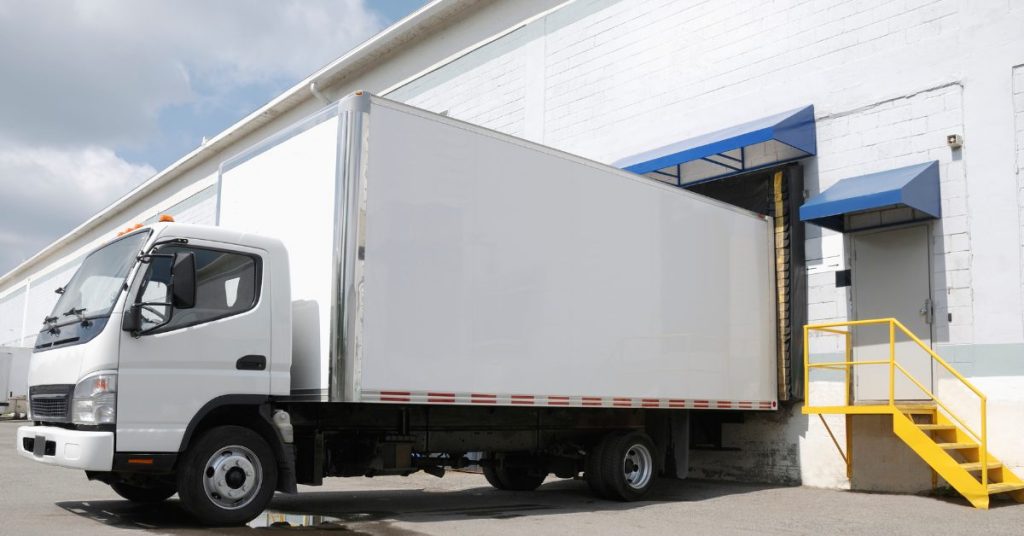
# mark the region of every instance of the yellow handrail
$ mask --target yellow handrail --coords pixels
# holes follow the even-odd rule
[[[853,366],[862,365],[889,365],[889,395],[888,405],[895,411],[896,402],[895,391],[895,379],[897,369],[931,399],[980,444],[981,472],[982,486],[987,489],[988,479],[987,416],[987,397],[978,389],[895,318],[874,319],[810,324],[804,326],[804,395],[806,400],[810,401],[809,382],[810,369],[815,368],[845,370],[844,385],[845,383],[844,405],[850,406],[850,384]],[[980,433],[976,432],[969,426],[933,393],[896,361],[896,327],[978,397],[980,401]],[[889,358],[885,360],[852,361],[852,328],[862,326],[888,324],[889,332]],[[845,361],[811,363],[809,355],[809,335],[812,330],[833,334],[843,335],[845,339]]]

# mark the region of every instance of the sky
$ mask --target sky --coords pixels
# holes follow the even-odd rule
[[[0,1],[0,147],[0,275],[19,264],[200,144],[203,137],[211,138],[318,69],[424,4],[426,0],[74,0]]]

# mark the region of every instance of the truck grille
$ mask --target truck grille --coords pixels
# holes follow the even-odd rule
[[[70,422],[70,406],[74,385],[43,385],[41,386],[33,386],[29,388],[31,418],[38,421],[59,422]]]

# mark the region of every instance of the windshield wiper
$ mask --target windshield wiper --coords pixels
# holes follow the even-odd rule
[[[63,316],[76,316],[83,326],[89,326],[91,323],[86,317],[84,313],[86,310],[86,308],[75,308],[73,307],[61,315]]]
[[[46,316],[44,319],[44,323],[47,327],[47,332],[55,335],[59,334],[59,330],[56,324],[58,320],[58,316]]]

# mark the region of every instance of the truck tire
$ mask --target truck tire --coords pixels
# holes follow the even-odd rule
[[[597,483],[605,498],[613,500],[626,501],[638,500],[648,493],[653,485],[657,472],[654,455],[655,451],[653,442],[649,436],[642,432],[634,431],[625,433],[611,434],[602,441],[602,445],[598,447],[599,455],[595,460],[597,464]]]
[[[250,429],[238,426],[219,426],[209,430],[189,447],[179,466],[178,477],[178,493],[184,508],[201,522],[210,525],[236,525],[250,521],[264,510],[273,496],[277,479],[277,463],[270,447],[262,437]]]
[[[548,474],[537,468],[515,466],[511,467],[502,466],[494,467],[494,458],[490,458],[492,463],[484,466],[483,471],[485,477],[492,487],[500,490],[513,491],[532,491],[538,488],[543,482]]]
[[[595,444],[587,453],[585,460],[584,477],[592,493],[599,498],[608,498],[608,493],[604,487],[604,480],[601,467],[602,453],[610,438],[618,435],[613,433],[607,435]]]
[[[136,503],[156,503],[161,502],[169,498],[177,492],[176,488],[173,484],[161,482],[155,482],[151,485],[143,486],[121,482],[115,482],[110,484],[113,491],[123,498]]]

